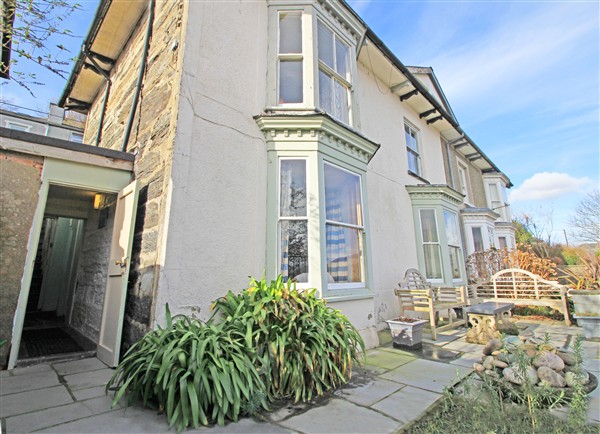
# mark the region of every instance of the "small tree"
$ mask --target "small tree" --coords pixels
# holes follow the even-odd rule
[[[3,0],[2,21],[3,49],[11,48],[13,53],[9,64],[0,63],[0,71],[7,76],[10,68],[10,79],[25,88],[33,95],[31,85],[43,85],[37,78],[35,72],[25,72],[26,68],[21,66],[22,59],[36,64],[65,79],[69,73],[68,68],[72,60],[69,56],[68,51],[62,43],[53,43],[52,36],[73,37],[72,32],[64,27],[64,22],[72,13],[81,8],[79,4],[64,0]]]
[[[596,243],[600,243],[600,190],[596,189],[585,196],[576,206],[568,219],[568,223],[573,230],[572,233],[575,238],[581,242]]]

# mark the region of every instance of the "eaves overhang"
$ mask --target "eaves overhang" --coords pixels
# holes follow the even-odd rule
[[[143,1],[111,0],[101,0],[94,19],[90,27],[58,105],[62,107],[83,113],[87,113],[92,103],[105,82],[105,75],[109,76],[117,60],[131,36],[144,12],[147,8],[147,3]],[[103,71],[98,71],[98,66]]]

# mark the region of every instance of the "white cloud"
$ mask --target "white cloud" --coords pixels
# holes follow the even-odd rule
[[[565,173],[549,172],[535,173],[532,177],[525,180],[521,185],[510,192],[508,201],[512,202],[553,199],[573,193],[580,192],[590,185],[593,181],[587,177],[579,178],[573,177]]]

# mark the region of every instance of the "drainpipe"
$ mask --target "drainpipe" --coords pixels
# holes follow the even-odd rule
[[[154,10],[155,0],[149,0],[148,7],[148,18],[144,44],[135,91],[128,121],[125,131],[121,148],[121,151],[126,152],[127,146],[131,132],[142,86],[151,36],[154,17]]]
[[[106,85],[104,98],[100,116],[98,129],[95,142],[95,146],[99,146],[101,138],[103,128],[103,124],[107,105],[110,89],[112,83],[108,75],[97,63],[89,51],[89,47],[84,46],[82,51],[84,55],[88,58],[98,73],[102,75],[106,81]]]

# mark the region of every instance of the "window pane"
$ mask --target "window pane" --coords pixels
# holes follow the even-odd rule
[[[447,241],[449,245],[460,247],[460,240],[458,227],[457,220],[457,215],[448,211],[444,211],[445,226],[447,235]]]
[[[280,199],[280,215],[283,217],[301,217],[307,215],[306,164],[305,160],[281,160]]]
[[[450,261],[452,276],[453,279],[457,279],[461,278],[460,267],[460,249],[457,247],[449,247]]]
[[[343,85],[336,80],[335,81],[335,112],[334,117],[343,122],[348,124],[348,89]]]
[[[349,47],[345,44],[337,39],[336,39],[335,43],[336,51],[336,66],[335,70],[344,78],[349,79],[350,67],[349,65],[350,51]]]
[[[333,115],[333,79],[322,71],[319,71],[319,107],[324,111],[329,113]]]
[[[438,236],[435,217],[435,211],[432,209],[421,209],[420,211],[421,223],[423,242],[438,242]]]
[[[474,250],[477,251],[483,251],[484,249],[483,239],[481,227],[473,227],[472,230],[473,239],[474,243]]]
[[[280,221],[280,256],[281,260],[280,267],[280,272],[286,281],[289,278],[293,279],[297,278],[300,281],[307,281],[306,275],[299,278],[297,277],[304,273],[308,273],[308,246],[307,225],[307,221],[284,221]]]
[[[285,61],[281,60],[279,70],[280,75],[279,84],[279,103],[301,103],[303,100],[302,61]]]
[[[334,60],[334,38],[333,34],[324,24],[319,21],[318,24],[318,55],[319,59],[333,69],[335,69]]]
[[[500,249],[504,249],[507,248],[507,241],[506,237],[499,237],[498,242],[499,240],[499,247]]]
[[[408,161],[408,169],[412,172],[416,174],[420,174],[419,167],[419,163],[418,156],[411,151],[409,150],[407,151]]]
[[[290,12],[280,13],[279,18],[279,53],[302,53],[302,33],[301,12],[298,11],[294,12]]]
[[[426,275],[427,279],[441,279],[442,277],[440,253],[439,245],[435,244],[425,244],[423,246],[425,263]]]
[[[360,191],[360,178],[359,176],[337,168],[325,163],[324,170],[326,219],[353,225],[362,226],[362,215]]]
[[[489,227],[487,228],[488,232],[488,239],[490,247],[494,247],[495,245],[495,237],[494,230],[491,228]]]
[[[412,149],[416,153],[418,154],[417,134],[416,131],[412,130],[409,126],[405,125],[405,134],[406,144],[408,148]]]
[[[326,243],[327,267],[328,277],[333,279],[335,283],[356,282],[362,282],[362,277],[361,269],[362,257],[360,238],[360,230],[352,228],[343,227],[331,224],[326,224]]]

